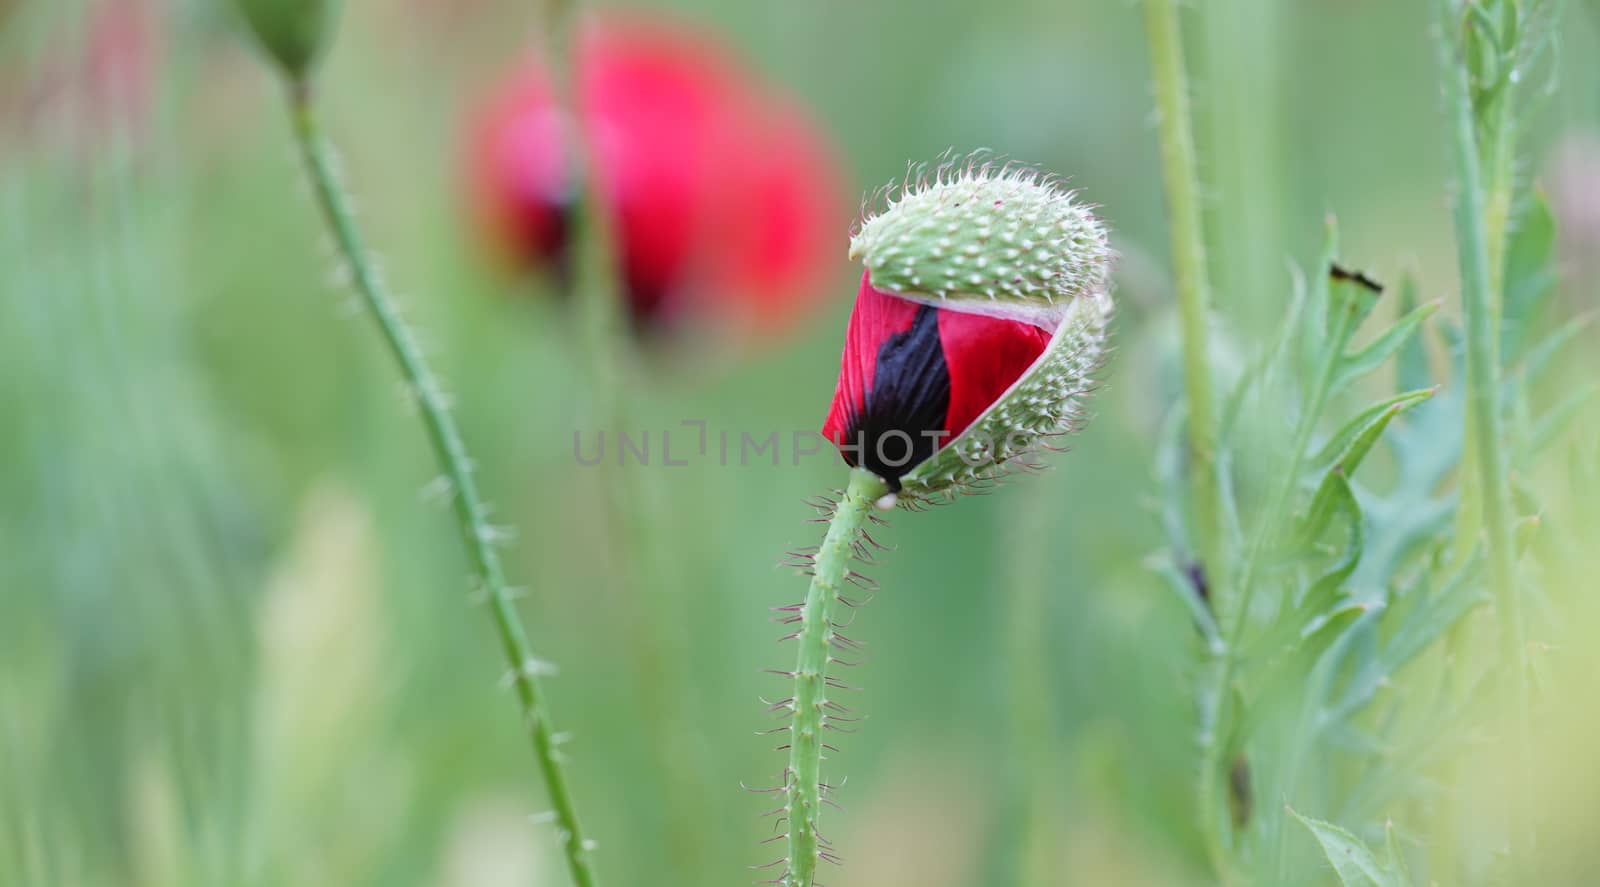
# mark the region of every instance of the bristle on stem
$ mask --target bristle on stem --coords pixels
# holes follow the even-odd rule
[[[811,565],[812,580],[805,600],[799,608],[800,631],[788,637],[798,641],[797,661],[792,671],[775,673],[793,678],[794,696],[769,706],[768,712],[789,714],[788,766],[785,772],[785,803],[781,809],[787,828],[786,866],[776,883],[789,887],[815,887],[818,861],[838,864],[839,858],[818,830],[821,809],[834,787],[820,778],[823,752],[834,747],[823,742],[823,731],[852,732],[851,724],[862,719],[827,697],[827,690],[855,689],[826,675],[828,664],[851,665],[832,656],[834,650],[860,650],[860,644],[839,634],[834,611],[839,607],[861,605],[840,595],[846,583],[870,591],[877,585],[849,567],[863,552],[862,539],[879,548],[862,530],[889,491],[883,480],[859,468],[852,472],[849,486],[837,497],[807,503],[830,516],[825,540],[815,552],[802,552]],[[794,612],[786,606],[779,613]]]

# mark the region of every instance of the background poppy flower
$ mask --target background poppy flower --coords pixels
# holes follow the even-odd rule
[[[837,206],[838,179],[828,146],[802,111],[782,96],[768,96],[747,85],[751,78],[713,39],[684,28],[651,20],[607,18],[586,29],[579,44],[579,95],[583,125],[600,169],[599,183],[611,217],[630,313],[644,329],[672,325],[691,315],[715,315],[719,322],[772,328],[793,317],[824,269]],[[469,158],[474,213],[490,238],[518,264],[550,270],[560,282],[566,275],[567,215],[577,188],[567,129],[541,58],[524,62],[494,91],[473,125]]]

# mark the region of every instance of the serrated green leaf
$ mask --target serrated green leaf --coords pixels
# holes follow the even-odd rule
[[[1475,608],[1489,600],[1482,582],[1483,557],[1480,550],[1437,592],[1430,595],[1425,587],[1414,591],[1388,612],[1401,618],[1400,626],[1375,658],[1365,663],[1351,679],[1340,703],[1330,711],[1330,716],[1338,721],[1349,718],[1371,701],[1377,690]]]
[[[1360,509],[1348,484],[1341,475],[1335,473],[1328,476],[1326,483],[1327,494],[1315,500],[1327,503],[1307,516],[1297,550],[1304,551],[1318,544],[1326,530],[1336,517],[1342,518],[1345,529],[1344,543],[1335,561],[1295,600],[1285,605],[1265,632],[1250,645],[1250,652],[1266,662],[1277,662],[1292,654],[1334,622],[1346,615],[1356,616],[1364,609],[1352,601],[1340,599],[1346,581],[1359,563],[1363,546],[1363,538]],[[1295,669],[1275,669],[1279,671],[1299,675],[1302,671]]]
[[[1306,464],[1307,474],[1314,475],[1337,469],[1348,475],[1358,467],[1389,423],[1396,415],[1431,398],[1437,389],[1429,388],[1404,393],[1380,402],[1360,412],[1334,433],[1317,453]]]
[[[1430,302],[1410,309],[1388,329],[1358,350],[1343,357],[1336,371],[1330,390],[1334,392],[1341,391],[1356,379],[1376,369],[1396,353],[1414,337],[1426,319],[1438,311],[1438,302]]]
[[[1397,865],[1394,860],[1380,861],[1357,836],[1334,824],[1304,816],[1290,808],[1289,813],[1302,823],[1318,842],[1344,887],[1412,887],[1412,883],[1402,865]]]

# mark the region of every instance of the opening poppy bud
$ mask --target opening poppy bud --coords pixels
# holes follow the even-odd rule
[[[823,429],[850,465],[867,468],[884,479],[902,504],[911,504],[977,487],[1019,466],[1032,467],[1027,456],[1077,428],[1103,356],[1110,312],[1109,280],[1112,257],[1103,225],[1052,178],[1030,168],[971,162],[945,165],[888,196],[886,208],[865,220],[852,240],[850,254],[866,266],[848,329],[836,394]]]
[[[307,74],[331,40],[343,0],[234,0],[236,5],[264,50],[292,79],[301,79]]]

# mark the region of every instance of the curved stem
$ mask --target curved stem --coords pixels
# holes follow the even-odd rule
[[[1483,522],[1486,532],[1491,587],[1502,620],[1502,652],[1506,665],[1506,692],[1510,702],[1516,770],[1512,778],[1517,806],[1512,812],[1513,846],[1522,861],[1533,842],[1527,822],[1533,811],[1527,801],[1530,754],[1527,645],[1523,611],[1514,576],[1514,542],[1499,401],[1500,390],[1499,317],[1493,270],[1501,250],[1490,241],[1479,149],[1467,72],[1455,49],[1452,5],[1444,2],[1439,52],[1441,73],[1447,91],[1458,192],[1455,210],[1457,247],[1465,320],[1465,366],[1468,390],[1469,439],[1476,451]]]
[[[538,675],[548,667],[534,657],[507,585],[483,502],[469,467],[471,463],[444,396],[413,335],[375,269],[333,168],[332,150],[323,137],[306,83],[291,83],[289,103],[296,142],[321,211],[352,274],[354,286],[414,397],[426,435],[440,467],[452,488],[452,507],[475,579],[488,599],[488,606],[550,798],[571,876],[578,887],[592,887],[595,882],[590,860],[591,848],[581,829]]]
[[[790,760],[786,773],[788,837],[787,869],[782,882],[787,887],[814,887],[817,861],[829,852],[827,842],[817,831],[823,795],[821,778],[822,732],[829,727],[826,669],[839,642],[831,613],[846,579],[860,531],[876,500],[888,491],[884,481],[859,467],[852,471],[848,485],[831,518],[826,536],[815,558],[814,575],[801,611],[797,659],[793,675],[795,696],[791,699]]]

